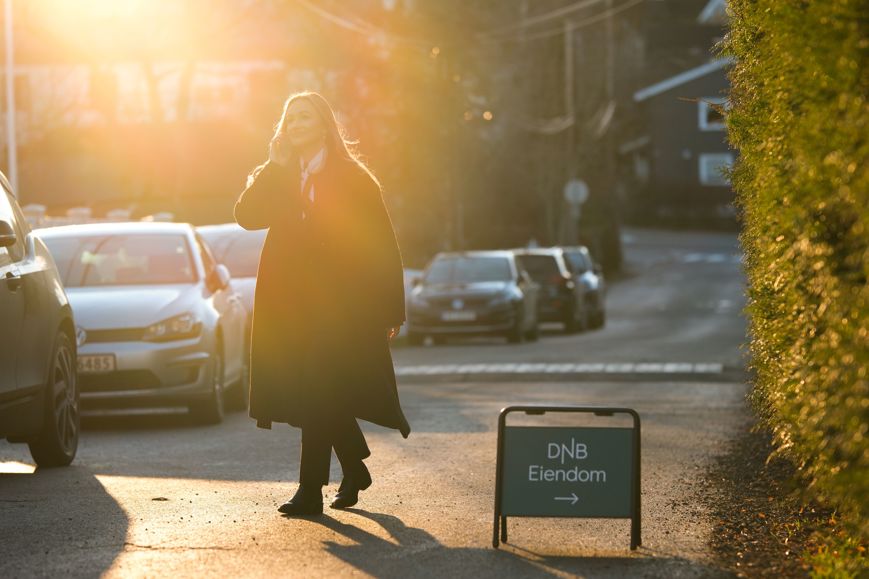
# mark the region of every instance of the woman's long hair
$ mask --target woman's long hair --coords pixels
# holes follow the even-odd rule
[[[326,130],[326,138],[327,158],[340,158],[355,163],[376,181],[376,179],[367,166],[360,158],[355,149],[357,142],[349,139],[341,125],[338,121],[332,108],[326,99],[318,93],[310,91],[304,91],[293,94],[285,101],[281,117],[275,128],[275,132],[272,141],[284,134],[288,109],[293,103],[301,99],[307,100],[314,108],[323,123]],[[247,186],[250,186],[255,178],[264,167],[265,163],[255,168],[248,176]],[[290,162],[297,162],[297,155],[292,154]]]

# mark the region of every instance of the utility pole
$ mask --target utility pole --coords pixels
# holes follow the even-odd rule
[[[598,259],[605,262],[608,267],[617,268],[621,265],[621,251],[618,212],[615,205],[620,200],[616,197],[617,193],[616,124],[615,103],[616,95],[615,86],[616,46],[615,42],[613,0],[606,0],[605,8],[607,16],[605,22],[606,50],[606,93],[609,107],[613,107],[613,115],[608,124],[605,139],[605,187],[607,187],[605,202],[607,220],[606,225],[597,237],[598,245],[601,254]]]
[[[606,51],[605,62],[605,92],[607,103],[607,110],[615,106],[615,51],[612,0],[605,1],[606,18],[604,22]],[[606,157],[604,166],[605,168],[604,183],[607,188],[606,194],[610,203],[615,192],[615,112],[608,121],[604,138],[604,149]]]
[[[576,166],[575,159],[575,127],[576,123],[575,106],[575,90],[574,41],[574,31],[572,23],[565,19],[564,26],[564,53],[565,73],[564,77],[565,109],[567,118],[572,121],[566,132],[567,138],[567,181],[575,177]]]
[[[564,30],[564,92],[566,117],[571,121],[565,132],[566,140],[565,184],[571,182],[576,176],[577,171],[576,154],[576,118],[575,95],[575,63],[574,30],[572,22],[565,20],[563,24]],[[570,245],[577,243],[578,215],[571,204],[569,211],[561,213],[562,225],[559,229],[562,237],[561,242]],[[560,199],[562,206],[567,201]]]
[[[605,25],[606,47],[606,93],[608,99],[613,99],[615,91],[615,78],[614,80],[615,67],[613,17],[612,0],[606,0],[605,6],[606,14]]]
[[[12,6],[12,0],[4,0],[5,38],[5,59],[6,119],[8,176],[14,195],[19,195],[18,182],[16,127],[16,115],[14,85],[15,76],[14,69],[13,11]]]

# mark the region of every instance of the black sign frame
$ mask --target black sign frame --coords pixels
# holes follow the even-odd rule
[[[503,408],[499,414],[498,425],[495,498],[493,532],[493,547],[498,549],[500,542],[507,542],[507,516],[502,514],[503,483],[505,444],[504,434],[507,416],[512,413],[523,412],[528,415],[544,415],[549,412],[564,413],[585,413],[597,416],[612,416],[616,414],[626,414],[632,417],[633,423],[631,503],[631,529],[630,550],[636,550],[641,544],[641,428],[639,414],[633,409],[618,407],[594,406],[540,405],[515,405]]]

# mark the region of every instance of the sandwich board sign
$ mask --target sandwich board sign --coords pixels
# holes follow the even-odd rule
[[[641,543],[640,510],[640,419],[635,410],[623,408],[569,406],[513,406],[503,409],[499,417],[493,545],[497,549],[500,541],[507,541],[507,516],[544,517],[631,518],[631,550],[636,549]],[[586,427],[510,426],[506,424],[507,416],[515,411],[537,416],[552,412],[589,413],[599,416],[628,415],[633,419],[633,427]]]

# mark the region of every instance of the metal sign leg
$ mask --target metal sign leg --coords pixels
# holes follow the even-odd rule
[[[632,501],[631,544],[631,550],[636,550],[641,544],[641,428],[639,416],[633,412],[634,425],[633,440],[633,462]]]
[[[493,547],[497,549],[499,546],[499,525],[502,541],[506,541],[506,517],[501,515],[502,488],[503,484],[502,482],[503,470],[502,464],[503,456],[504,440],[505,414],[503,413],[499,416],[497,440],[496,471],[495,505],[494,510],[493,537]]]

